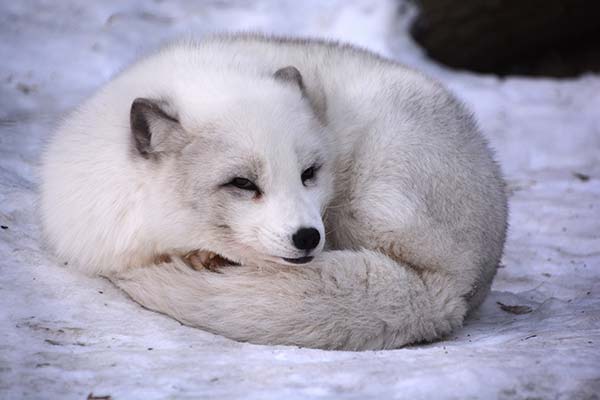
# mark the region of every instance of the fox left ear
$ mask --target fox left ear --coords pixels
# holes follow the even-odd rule
[[[320,81],[314,83],[307,88],[305,85],[302,75],[296,67],[292,66],[287,66],[282,68],[281,68],[274,73],[273,77],[277,80],[297,85],[303,95],[308,101],[320,122],[324,125],[326,122],[326,108],[327,108],[325,95]]]
[[[143,98],[136,98],[132,104],[130,112],[130,126],[134,144],[137,151],[143,158],[150,158],[159,154],[179,151],[189,142],[189,138],[179,122],[172,114],[166,111],[167,105],[164,101],[154,100]]]

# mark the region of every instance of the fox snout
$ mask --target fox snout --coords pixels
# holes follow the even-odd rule
[[[312,250],[318,246],[320,242],[321,237],[319,232],[316,228],[312,227],[307,228],[303,227],[298,230],[297,232],[292,235],[292,241],[295,247],[300,250],[304,250],[308,251]]]
[[[283,258],[284,261],[294,264],[306,264],[313,260],[313,255],[309,255],[318,247],[321,241],[321,235],[317,229],[313,227],[301,227],[292,236],[292,240],[293,244],[297,249],[305,252],[306,256],[295,258]]]

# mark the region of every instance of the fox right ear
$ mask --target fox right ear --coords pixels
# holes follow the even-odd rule
[[[161,153],[174,152],[181,150],[189,141],[188,137],[177,118],[166,112],[167,105],[164,101],[160,101],[143,98],[136,98],[132,104],[130,112],[130,125],[134,144],[137,151],[143,158],[150,158]]]
[[[311,107],[322,124],[326,124],[326,119],[327,105],[322,85],[320,81],[311,82],[310,88],[306,86],[301,73],[296,67],[291,65],[278,69],[273,75],[274,78],[279,81],[289,83],[296,85],[302,94],[303,97],[307,99]]]

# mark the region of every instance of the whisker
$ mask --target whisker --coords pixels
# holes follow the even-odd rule
[[[326,236],[331,234],[332,233],[337,231],[337,229],[331,229],[325,232],[325,234]]]
[[[343,207],[347,207],[351,205],[353,203],[349,202],[344,202],[346,203],[339,203],[334,205],[330,205],[326,207],[326,210],[330,209],[334,209]]]

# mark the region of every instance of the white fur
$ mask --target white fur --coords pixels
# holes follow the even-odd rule
[[[239,340],[259,343],[356,350],[390,348],[441,337],[461,324],[469,308],[477,306],[487,294],[503,249],[507,212],[503,181],[487,147],[469,114],[443,87],[416,72],[362,50],[325,42],[249,36],[214,37],[201,42],[176,44],[137,63],[103,88],[63,122],[44,155],[42,174],[41,209],[46,237],[58,255],[85,272],[107,276],[143,306],[168,314],[185,323]],[[167,113],[176,117],[181,126],[153,136],[157,158],[145,159],[134,149],[128,116],[134,98],[161,99]],[[196,249],[211,250],[242,265],[222,268],[222,274],[189,269],[177,256]],[[318,228],[322,238],[309,265],[291,266],[281,259],[307,256],[293,246],[290,237],[299,227]],[[230,177],[252,174],[265,194],[255,199],[251,193],[222,186]],[[272,75],[285,66],[295,66],[302,75],[303,88]],[[315,161],[321,166],[315,179],[304,186],[299,175]],[[153,260],[159,254],[173,254],[173,261],[154,266]]]

